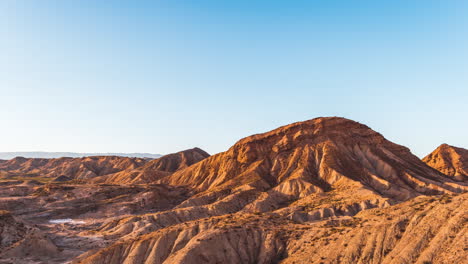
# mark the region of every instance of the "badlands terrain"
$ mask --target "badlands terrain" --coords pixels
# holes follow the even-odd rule
[[[243,138],[226,151],[212,156],[197,147],[155,159],[108,156],[44,159],[19,157],[0,161],[0,263],[224,263],[451,263],[468,263],[467,207],[468,150],[443,144],[422,160],[412,154],[408,148],[391,142],[365,125],[344,118],[326,117],[291,124],[272,131]]]

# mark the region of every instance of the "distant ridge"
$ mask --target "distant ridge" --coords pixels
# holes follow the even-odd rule
[[[207,152],[199,148],[194,148],[166,155],[165,155],[160,158],[150,161],[144,165],[136,168],[129,168],[129,169],[120,171],[114,174],[109,174],[95,179],[95,182],[116,184],[139,184],[150,183],[158,179],[168,176],[177,171],[188,167],[191,165],[201,161],[210,156]]]
[[[154,159],[159,158],[163,155],[159,154],[143,153],[87,153],[65,152],[43,152],[39,151],[37,152],[0,152],[0,159],[7,160],[12,159],[16,157],[35,158],[54,158],[69,157],[76,158],[94,156],[117,156],[126,157],[145,158],[149,158]]]

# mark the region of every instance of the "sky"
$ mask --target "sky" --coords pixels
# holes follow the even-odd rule
[[[443,142],[468,149],[468,0],[441,1],[425,0],[340,1],[336,0],[294,1],[224,1],[208,0],[186,1],[113,1],[7,0],[0,3],[0,151],[144,152],[164,154],[198,146],[212,154],[226,150],[238,140],[249,135],[268,131],[282,125],[323,116],[341,116],[364,123],[394,142],[409,147],[414,154],[423,157]]]

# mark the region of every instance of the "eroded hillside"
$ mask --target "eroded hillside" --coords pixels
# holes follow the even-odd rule
[[[76,182],[5,181],[0,188],[0,209],[9,210],[13,216],[28,224],[34,223],[59,251],[46,256],[23,257],[24,262],[60,263],[71,260],[77,263],[460,263],[467,258],[466,216],[467,204],[467,180],[432,168],[411,153],[407,148],[391,142],[365,125],[344,118],[330,117],[308,120],[242,139],[225,152],[211,156],[197,148],[176,153],[134,167]]]
[[[435,150],[424,158],[423,160],[426,164],[443,173],[455,179],[460,181],[464,181],[468,180],[468,150],[466,149],[456,147],[445,144],[442,144]]]
[[[150,183],[162,178],[170,175],[175,172],[188,167],[210,156],[208,153],[198,148],[194,148],[175,153],[166,155],[160,158],[153,160],[138,168],[130,168],[117,173],[100,177],[93,181],[99,183],[124,184],[139,184]]]
[[[34,177],[51,178],[51,179],[62,176],[66,176],[70,179],[88,179],[103,175],[114,173],[127,169],[135,169],[147,163],[147,159],[110,156],[93,156],[95,157],[44,159],[17,157],[7,161],[0,162],[0,173],[3,178],[11,178],[17,176],[25,178],[26,177]]]

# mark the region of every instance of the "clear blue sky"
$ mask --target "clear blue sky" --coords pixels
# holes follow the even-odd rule
[[[381,1],[204,1],[59,1],[11,1],[0,1],[0,151],[152,152],[165,154],[196,146],[213,153],[224,151],[241,137],[270,130],[282,125],[321,116],[343,116],[367,124],[394,142],[408,146],[416,155],[423,156],[442,142],[468,148],[468,1],[395,0]]]

